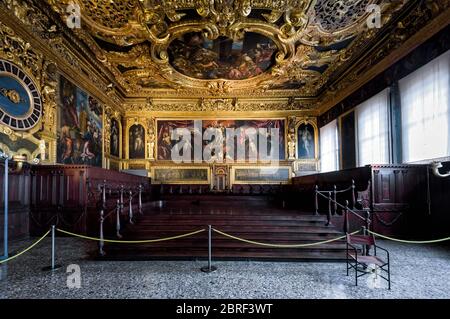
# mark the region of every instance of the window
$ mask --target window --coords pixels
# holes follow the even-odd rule
[[[450,76],[449,78],[450,62],[450,51],[437,58],[403,79],[399,81],[401,99],[403,162],[412,162],[450,156],[450,140],[449,136],[450,118],[449,96]]]
[[[338,170],[338,140],[337,121],[335,120],[320,129],[320,143],[321,165],[321,172],[326,172]]]
[[[357,135],[358,157],[358,162],[359,166],[364,166],[370,164],[389,164],[389,128],[388,105],[388,88],[380,93],[361,104],[356,108],[357,122]]]

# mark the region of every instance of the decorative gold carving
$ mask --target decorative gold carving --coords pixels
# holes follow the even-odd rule
[[[288,159],[293,161],[296,157],[297,143],[297,137],[295,129],[296,127],[297,118],[295,116],[291,116],[289,117],[288,118],[288,125],[287,129],[288,131],[287,135],[288,155]]]
[[[97,58],[114,76],[124,92],[133,97],[154,96],[178,97],[182,96],[211,97],[264,96],[269,92],[274,96],[316,97],[323,89],[336,69],[350,58],[347,49],[315,50],[319,46],[323,48],[353,37],[357,38],[358,45],[350,44],[356,53],[363,46],[361,42],[372,38],[377,32],[367,28],[367,6],[380,1],[368,0],[333,1],[329,0],[279,0],[275,1],[259,0],[209,0],[157,1],[153,0],[135,1],[128,0],[111,2],[72,0],[47,0],[54,10],[66,18],[65,6],[72,1],[80,5],[85,29],[76,33],[92,50]],[[190,78],[176,71],[169,63],[168,47],[173,40],[189,32],[201,32],[209,39],[217,39],[220,35],[235,39],[240,38],[247,32],[255,32],[270,38],[278,47],[275,64],[270,71],[246,80],[205,80]],[[403,1],[390,1],[384,0],[380,3],[385,23],[394,12],[404,5]],[[122,48],[117,50],[101,46],[89,37],[98,38]],[[283,87],[283,83],[298,82],[298,89]],[[323,74],[316,69],[326,64],[330,67]],[[186,10],[195,11],[199,16],[186,15]],[[265,13],[250,15],[261,9]]]
[[[288,99],[264,100],[255,99],[253,100],[233,98],[210,99],[206,98],[202,98],[197,100],[185,99],[170,100],[162,99],[156,100],[150,98],[140,103],[127,104],[126,108],[130,113],[153,112],[167,111],[172,112],[192,112],[201,111],[208,112],[227,111],[232,112],[237,111],[241,112],[250,111],[313,111],[315,104],[315,100],[300,100],[293,98]]]
[[[148,135],[148,142],[147,144],[148,150],[147,152],[149,161],[150,160],[155,160],[155,155],[156,151],[155,146],[156,148],[156,122],[154,118],[150,118],[148,121],[147,127]]]
[[[12,103],[17,104],[18,104],[24,101],[24,100],[16,90],[9,90],[5,88],[0,88],[0,94],[9,99]]]

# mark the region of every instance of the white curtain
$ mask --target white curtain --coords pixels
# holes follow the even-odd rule
[[[321,166],[321,172],[325,172],[334,171],[339,169],[338,154],[338,139],[337,120],[335,120],[320,129],[320,144]]]
[[[450,78],[449,74],[450,68],[450,51],[447,52],[401,80],[399,82],[401,99],[402,127],[403,163],[412,162],[450,156],[450,115],[449,96]]]
[[[364,166],[370,164],[389,164],[389,136],[388,89],[385,90],[361,104],[356,108],[357,132],[357,140],[358,160],[359,166]]]

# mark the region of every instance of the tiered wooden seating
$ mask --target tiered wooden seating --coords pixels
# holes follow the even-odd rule
[[[123,235],[123,240],[141,240],[175,236],[211,226],[234,236],[260,242],[278,244],[297,244],[317,242],[335,238],[343,234],[332,226],[325,226],[326,220],[324,216],[315,216],[310,213],[302,213],[298,211],[284,209],[274,206],[273,197],[263,196],[219,195],[173,195],[164,199],[162,207],[155,206],[150,210],[146,210],[144,215],[138,217],[134,225],[129,225]],[[213,257],[223,259],[238,259],[315,260],[343,260],[345,256],[345,240],[318,246],[303,248],[275,248],[259,246],[226,238],[213,232]],[[129,260],[156,259],[186,259],[205,258],[207,254],[207,231],[188,238],[178,239],[173,241],[145,244],[106,244],[105,249],[107,254],[104,258],[108,259]]]

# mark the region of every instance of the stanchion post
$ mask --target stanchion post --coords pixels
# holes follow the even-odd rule
[[[142,206],[142,188],[143,188],[141,184],[140,184],[138,188],[138,204],[139,214],[143,215]]]
[[[337,215],[337,208],[338,210],[337,201],[337,187],[338,186],[334,185],[333,194],[334,192],[334,198],[333,196],[334,202],[334,214]]]
[[[204,272],[209,273],[213,272],[217,270],[217,267],[213,266],[212,265],[212,227],[210,224],[208,227],[208,266],[204,267],[201,268],[201,271]]]
[[[122,213],[124,206],[124,185],[121,185],[120,188],[120,210]]]
[[[106,189],[107,185],[106,184],[106,180],[104,180],[102,186],[102,209],[104,210],[106,207]]]
[[[130,224],[134,224],[133,219],[133,215],[132,200],[133,196],[131,188],[129,191],[129,222]]]
[[[319,214],[318,211],[318,185],[315,185],[315,215],[318,215]]]
[[[355,188],[356,188],[355,184],[355,180],[353,178],[352,180],[352,184],[351,188],[352,192],[352,209],[355,209],[356,200],[355,197]]]
[[[327,223],[326,225],[329,226],[331,225],[332,211],[332,192],[328,192],[328,199],[329,197],[328,206]]]
[[[121,207],[120,200],[117,200],[116,217],[116,235],[118,238],[122,238],[122,235],[120,234],[121,224],[120,219],[120,215]]]
[[[345,203],[344,216],[344,233],[346,233],[346,235],[349,231],[348,208],[348,201],[347,199]]]
[[[100,214],[100,231],[99,235],[100,239],[99,244],[99,255],[101,256],[105,256],[104,245],[104,211],[105,210],[101,209]]]
[[[54,225],[52,225],[51,230],[52,241],[51,252],[51,266],[44,267],[43,270],[44,271],[54,271],[59,269],[63,266],[59,265],[56,265],[55,261],[56,249],[56,226]]]

